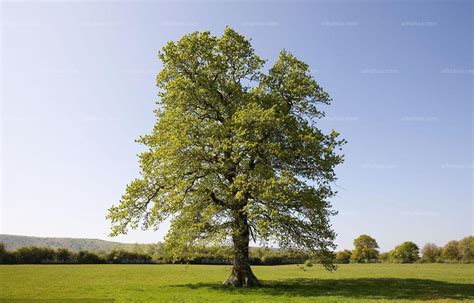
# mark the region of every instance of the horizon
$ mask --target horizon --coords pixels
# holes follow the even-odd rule
[[[27,235],[7,234],[0,233],[0,236],[8,236],[21,237],[51,239],[51,238],[56,239],[61,239],[84,240],[96,240],[109,242],[113,243],[124,244],[134,244],[143,245],[156,244],[160,243],[160,244],[164,243],[163,241],[147,242],[129,242],[117,241],[113,239],[95,238],[79,237],[57,236],[52,237],[50,236],[31,236]],[[249,248],[262,248],[277,249],[281,249],[277,246],[260,246],[253,242],[252,242]],[[346,249],[352,251],[355,247],[341,248],[338,247],[334,252],[341,251]],[[427,242],[423,243],[415,243],[421,250],[425,244],[431,243],[433,242]],[[391,252],[395,247],[388,250],[379,249],[380,253]],[[432,243],[439,247],[444,247],[447,242],[446,243]],[[458,241],[464,238],[468,237],[473,235],[467,235],[458,239],[452,239],[448,241],[448,242],[453,240]]]
[[[218,37],[228,25],[251,40],[257,54],[268,61],[266,68],[273,63],[281,49],[286,49],[307,63],[318,82],[333,97],[332,105],[324,107],[326,117],[317,122],[324,131],[335,128],[348,143],[342,148],[346,161],[336,169],[338,180],[334,186],[339,194],[331,200],[334,209],[340,212],[330,220],[337,234],[337,250],[352,249],[352,240],[362,234],[369,234],[377,240],[381,251],[388,251],[404,241],[413,241],[421,247],[429,242],[442,246],[451,240],[459,240],[474,233],[473,64],[472,1],[444,2],[300,2],[256,3],[251,7],[244,2],[215,3],[211,1],[181,2],[55,2],[3,1],[1,5],[2,27],[1,66],[2,113],[0,234],[42,237],[84,238],[126,243],[155,243],[163,240],[169,225],[167,220],[158,231],[135,230],[117,237],[108,237],[110,222],[105,219],[107,209],[118,202],[127,184],[139,173],[136,154],[144,150],[134,139],[151,132],[155,121],[154,110],[158,91],[154,82],[161,66],[156,54],[166,43],[194,31],[209,31]]]

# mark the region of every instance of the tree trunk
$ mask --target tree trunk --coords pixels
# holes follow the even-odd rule
[[[244,214],[241,210],[234,215],[234,229],[233,233],[234,253],[234,260],[232,272],[228,279],[224,283],[225,286],[238,287],[259,287],[261,284],[252,272],[249,262],[249,227],[246,214]]]

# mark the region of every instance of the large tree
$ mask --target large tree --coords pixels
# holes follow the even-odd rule
[[[232,243],[234,259],[232,272],[225,285],[247,287],[260,286],[249,265],[249,238],[261,244],[276,243],[282,248],[305,251],[317,254],[328,269],[332,269],[332,252],[335,235],[328,218],[335,213],[327,199],[335,194],[331,187],[335,178],[334,167],[344,160],[338,151],[344,142],[335,130],[326,134],[316,127],[317,120],[325,115],[319,106],[329,104],[331,99],[310,74],[308,66],[286,51],[281,52],[275,64],[266,73],[262,72],[265,61],[255,54],[249,40],[228,27],[220,38],[212,36],[209,32],[195,32],[165,46],[159,54],[163,67],[157,78],[160,99],[156,111],[157,121],[151,133],[138,139],[149,149],[139,155],[141,177],[130,182],[118,205],[109,209],[108,217],[112,223],[112,235],[126,233],[129,227],[155,228],[168,217],[172,217],[170,229],[165,240],[165,246],[177,256],[193,247],[204,245],[219,245]]]

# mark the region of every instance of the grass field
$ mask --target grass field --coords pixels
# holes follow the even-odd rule
[[[330,273],[316,265],[303,271],[295,265],[281,266],[253,266],[255,273],[265,286],[259,289],[225,289],[220,285],[230,272],[230,266],[186,265],[8,265],[0,266],[0,302],[6,302],[10,299],[114,299],[118,302],[142,302],[146,301],[163,302],[350,302],[382,301],[386,300],[404,302],[439,300],[443,302],[458,300],[474,301],[474,264],[423,264],[419,265],[379,264],[351,264],[340,266],[336,272]]]

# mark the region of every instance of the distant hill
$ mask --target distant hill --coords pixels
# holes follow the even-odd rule
[[[47,237],[40,237],[16,235],[0,234],[0,243],[4,243],[6,250],[14,250],[18,248],[30,246],[57,248],[64,248],[75,252],[85,250],[93,252],[102,251],[108,252],[115,248],[130,251],[145,253],[152,255],[163,245],[159,242],[149,244],[127,243],[116,242],[97,239],[77,238]],[[281,249],[269,247],[267,250],[277,252]],[[260,249],[257,247],[250,247],[250,250],[255,250]]]
[[[75,238],[45,237],[38,237],[14,235],[0,234],[0,242],[4,243],[6,250],[13,250],[21,247],[30,246],[34,246],[56,248],[65,248],[72,251],[86,250],[95,252],[100,250],[109,251],[115,248],[129,248],[134,246],[136,244],[131,244],[109,241],[97,239]]]

